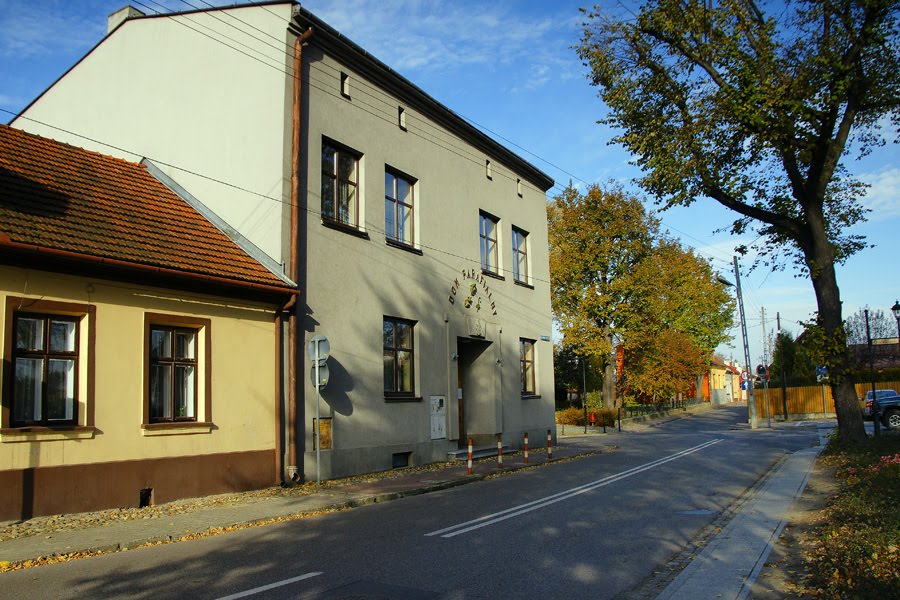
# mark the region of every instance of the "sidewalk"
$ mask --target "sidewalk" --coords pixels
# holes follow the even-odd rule
[[[468,475],[465,461],[453,466],[383,473],[326,482],[320,487],[310,484],[291,489],[274,488],[261,492],[230,494],[194,501],[177,502],[161,510],[137,509],[35,518],[24,527],[13,524],[6,527],[0,526],[0,573],[6,570],[72,558],[86,554],[114,552],[151,544],[166,543],[192,537],[221,533],[229,530],[294,519],[313,514],[341,510],[440,490],[549,463],[545,449],[531,452],[526,466],[522,453],[503,456],[503,470],[498,467],[496,458],[476,461],[473,475]],[[591,455],[597,453],[578,446],[575,442],[553,447],[553,462]]]

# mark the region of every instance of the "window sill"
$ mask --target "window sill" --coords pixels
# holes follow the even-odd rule
[[[524,281],[516,280],[515,279],[514,283],[519,286],[532,290],[534,290],[534,286]]]
[[[542,396],[539,394],[524,394],[524,392],[521,396],[522,400],[541,399]]]
[[[386,245],[412,253],[421,256],[423,255],[423,251],[413,246],[399,241],[392,238],[385,238]]]
[[[36,442],[66,440],[72,440],[93,439],[97,431],[95,427],[76,426],[56,427],[31,426],[19,428],[0,429],[0,442],[4,443],[27,442]]]
[[[483,269],[482,270],[482,274],[499,280],[504,281],[505,277],[494,272],[489,270]]]
[[[153,436],[176,435],[199,434],[208,434],[212,432],[215,427],[214,423],[208,422],[166,422],[164,423],[146,423],[141,425],[142,435],[146,437]]]
[[[353,225],[348,224],[325,217],[321,217],[321,222],[323,226],[339,231],[353,235],[362,239],[369,240],[370,238],[367,232]]]
[[[384,394],[384,401],[387,403],[417,402],[421,402],[423,398],[419,396],[407,395],[400,395]]]

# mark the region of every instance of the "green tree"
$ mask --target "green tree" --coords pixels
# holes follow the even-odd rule
[[[548,223],[550,250],[551,298],[553,312],[564,339],[564,344],[580,355],[592,357],[599,361],[602,374],[604,406],[613,407],[614,363],[612,357],[614,349],[614,336],[625,327],[623,308],[630,300],[629,275],[636,265],[651,252],[653,241],[658,234],[658,219],[646,212],[640,200],[618,188],[604,190],[598,186],[591,186],[584,195],[570,186],[548,206]]]
[[[900,64],[897,40],[897,2],[893,0],[807,0],[771,5],[771,15],[754,0],[648,0],[638,12],[619,18],[598,8],[588,14],[579,50],[609,111],[605,122],[620,130],[614,140],[633,152],[644,174],[639,184],[665,206],[688,205],[701,198],[713,200],[739,213],[730,230],[736,234],[755,228],[761,242],[762,261],[784,266],[779,257],[791,258],[809,275],[817,298],[819,327],[836,403],[840,435],[849,442],[865,439],[862,416],[848,372],[848,360],[835,266],[865,246],[864,239],[846,232],[848,227],[863,220],[865,211],[857,201],[864,188],[848,174],[842,161],[851,143],[863,154],[884,142],[878,129],[888,116],[892,129],[900,125]]]
[[[787,386],[815,385],[816,381],[816,364],[802,346],[789,331],[783,331],[780,340],[776,340],[770,370],[771,376],[770,387],[777,387],[781,385],[782,375],[782,362],[784,366],[784,376]]]

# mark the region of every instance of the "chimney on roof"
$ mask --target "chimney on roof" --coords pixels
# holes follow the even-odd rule
[[[145,16],[145,13],[127,4],[126,6],[113,13],[108,16],[108,29],[107,33],[110,33],[126,20],[137,17]]]

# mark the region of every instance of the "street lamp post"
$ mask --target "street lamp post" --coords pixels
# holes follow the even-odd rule
[[[900,346],[900,299],[890,308],[893,314],[897,323],[898,335],[898,346]]]
[[[871,334],[868,309],[864,310],[868,351],[869,355],[871,388],[872,398],[872,408],[874,433],[877,437],[880,433],[880,419],[875,377],[873,350],[873,344]]]

